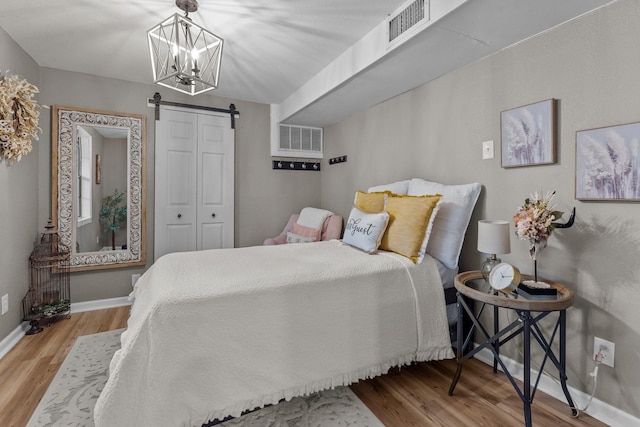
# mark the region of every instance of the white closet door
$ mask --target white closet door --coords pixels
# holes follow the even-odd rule
[[[156,121],[154,259],[168,253],[196,250],[234,247],[234,131],[230,127],[229,115],[218,115],[171,107],[161,107],[160,120]]]
[[[162,109],[161,114],[161,120],[156,121],[155,201],[155,209],[154,258],[157,259],[167,253],[194,250],[196,246],[196,189],[197,175],[195,166],[197,158],[197,115],[168,109]]]
[[[198,181],[197,250],[226,248],[234,247],[234,138],[233,131],[230,127],[230,119],[228,115],[223,116],[198,114]]]

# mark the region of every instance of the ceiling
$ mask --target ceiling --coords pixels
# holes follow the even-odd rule
[[[384,21],[387,16],[405,4],[406,0],[215,0],[199,0],[199,11],[189,15],[195,21],[224,39],[220,86],[213,93],[227,98],[277,105],[295,96],[307,82],[318,76],[343,53]],[[608,3],[612,0],[456,0],[464,4],[429,26],[410,40],[329,88],[325,88],[295,108],[294,113],[282,118],[291,123],[322,126],[336,122],[355,112],[416,87],[458,67],[474,61]],[[0,25],[40,66],[85,73],[143,83],[152,83],[152,79],[146,31],[165,18],[178,11],[173,0],[32,0],[26,1],[0,0]],[[434,4],[453,0],[431,0],[433,9]],[[0,64],[3,69],[10,68],[10,64]]]

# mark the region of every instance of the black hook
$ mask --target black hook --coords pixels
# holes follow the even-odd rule
[[[575,213],[576,209],[575,206],[572,210],[570,217],[567,222],[563,224],[557,223],[552,223],[554,224],[554,228],[569,228],[574,225],[575,217]]]

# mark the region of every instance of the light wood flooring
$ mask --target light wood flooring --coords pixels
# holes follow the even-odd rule
[[[455,360],[440,362],[419,363],[374,379],[360,382],[350,387],[385,425],[391,427],[418,426],[514,426],[523,425],[522,403],[503,373],[494,374],[489,366],[473,359],[466,365],[453,397],[447,396],[448,389],[455,370]],[[0,362],[0,426],[25,426],[48,386],[78,336],[91,334],[125,327],[129,312],[129,306],[111,309],[72,314],[71,318],[53,324],[40,334],[24,337]],[[533,406],[533,426],[606,426],[585,414],[573,419],[567,405],[538,391]]]

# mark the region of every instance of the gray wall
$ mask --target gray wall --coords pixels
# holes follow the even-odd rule
[[[131,274],[144,272],[151,264],[153,259],[154,178],[154,127],[153,108],[148,108],[146,100],[159,91],[163,100],[225,108],[234,103],[241,114],[236,122],[235,225],[235,247],[260,245],[264,239],[279,234],[291,214],[306,206],[318,206],[320,199],[320,173],[271,170],[269,138],[269,106],[260,104],[206,95],[191,97],[151,84],[145,85],[55,69],[40,67],[0,28],[0,67],[22,75],[40,88],[39,103],[45,105],[57,104],[103,110],[142,114],[147,116],[146,182],[147,186],[146,202],[147,266],[138,268],[125,268],[72,273],[71,282],[71,297],[73,303],[126,296],[131,292]],[[51,213],[51,110],[42,108],[40,126],[43,131],[31,154],[8,168],[4,161],[0,165],[0,295],[10,294],[10,312],[0,318],[0,341],[22,322],[21,300],[28,288],[28,258]]]
[[[540,275],[569,286],[576,294],[575,304],[568,312],[569,384],[589,393],[591,389],[593,335],[616,342],[615,368],[600,367],[597,397],[635,416],[640,417],[640,311],[636,308],[640,297],[640,206],[636,203],[602,203],[577,201],[574,197],[575,132],[579,130],[640,121],[640,48],[640,1],[622,0],[610,6],[575,20],[485,59],[450,73],[432,82],[357,114],[325,130],[326,157],[348,155],[348,163],[326,167],[322,174],[322,205],[348,215],[355,191],[377,184],[414,177],[449,183],[481,182],[483,189],[467,235],[460,270],[478,269],[484,256],[475,250],[478,219],[510,219],[530,192],[556,189],[558,208],[566,212],[574,206],[578,209],[575,227],[555,232],[538,262]],[[500,162],[500,111],[550,98],[558,98],[558,163],[553,165],[503,169]],[[527,244],[513,236],[511,253],[501,258],[513,263],[526,273],[533,272]],[[495,140],[496,159],[481,160],[481,141]],[[513,347],[507,350],[510,357],[521,361],[520,351]]]
[[[125,296],[131,291],[131,274],[141,273],[152,264],[153,256],[154,181],[154,109],[147,107],[147,98],[151,98],[155,92],[160,92],[163,100],[223,108],[228,108],[232,102],[241,113],[236,123],[236,206],[235,243],[237,247],[261,244],[264,239],[278,234],[287,222],[290,214],[307,205],[318,205],[320,198],[320,174],[274,171],[270,169],[269,134],[269,105],[259,104],[205,95],[192,97],[153,85],[140,84],[48,68],[41,68],[41,102],[45,104],[57,104],[146,115],[147,138],[146,165],[147,197],[146,201],[147,263],[146,268],[129,268],[73,273],[71,280],[72,302],[86,301]],[[49,190],[41,192],[39,203],[40,211],[40,222],[46,221],[50,207]],[[42,170],[50,170],[50,145],[40,152],[40,165]],[[42,118],[41,125],[44,130],[43,139],[49,141],[50,117]],[[50,175],[41,174],[40,179],[40,188],[50,188]]]
[[[40,142],[34,140],[32,152],[20,161],[9,166],[4,159],[0,164],[0,296],[9,294],[9,311],[0,318],[0,340],[6,336],[22,321],[22,299],[26,294],[28,286],[28,259],[40,231],[44,231],[44,223],[38,221],[38,158],[41,145],[47,143],[46,136],[40,135]],[[3,75],[8,69],[12,74],[19,74],[35,85],[39,85],[39,66],[0,28],[0,71]]]

